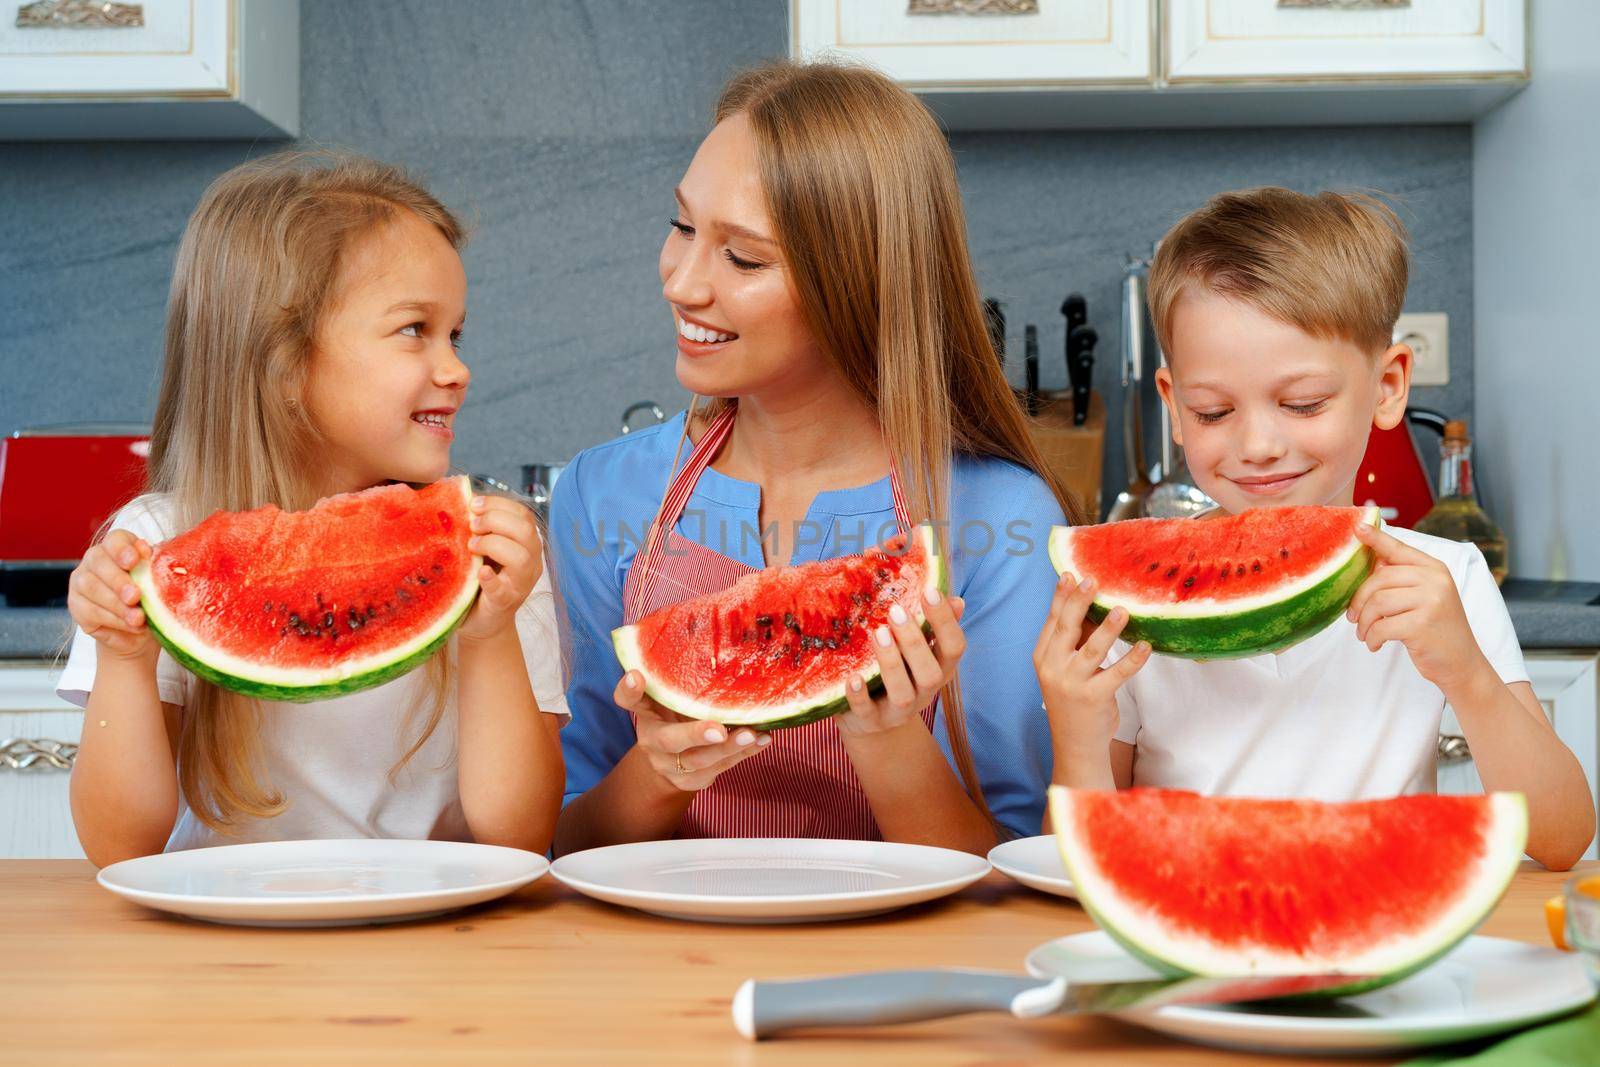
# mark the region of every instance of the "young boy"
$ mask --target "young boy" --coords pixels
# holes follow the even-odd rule
[[[1398,528],[1364,529],[1379,565],[1356,594],[1345,618],[1283,653],[1201,663],[1158,655],[1116,640],[1127,619],[1118,608],[1084,641],[1093,582],[1063,575],[1033,655],[1054,737],[1056,783],[1083,788],[1158,786],[1216,794],[1354,799],[1434,790],[1436,743],[1444,703],[1454,707],[1486,789],[1522,791],[1529,810],[1528,854],[1551,869],[1569,868],[1594,834],[1594,805],[1580,765],[1558,738],[1533,694],[1505,605],[1478,548]],[[1372,426],[1391,428],[1402,420],[1409,390],[1410,350],[1390,343],[1408,280],[1404,227],[1387,207],[1369,197],[1263,188],[1221,195],[1176,225],[1160,246],[1149,276],[1149,309],[1168,362],[1155,377],[1192,475],[1223,512],[1294,505],[1353,505],[1355,476]]]

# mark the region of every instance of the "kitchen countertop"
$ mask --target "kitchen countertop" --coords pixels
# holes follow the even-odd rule
[[[1512,599],[1507,603],[1519,639],[1524,649],[1579,649],[1600,648],[1600,605],[1560,604]],[[0,659],[53,658],[60,647],[69,623],[69,616],[64,608],[5,607],[0,601]]]
[[[547,877],[502,901],[418,923],[320,930],[267,930],[208,925],[142,909],[99,888],[87,861],[0,860],[0,982],[9,1016],[26,1024],[7,1040],[15,1062],[156,1064],[363,1063],[403,1064],[592,1063],[773,1065],[865,1063],[933,1067],[945,1064],[1062,1062],[1174,1065],[1384,1063],[1395,1059],[1254,1057],[1185,1044],[1103,1017],[1060,1017],[1023,1023],[989,1014],[858,1031],[837,1030],[752,1044],[737,1036],[730,1021],[730,997],[743,980],[907,967],[959,966],[1020,971],[1025,953],[1044,941],[1095,927],[1076,904],[1026,890],[997,873],[954,897],[868,920],[789,926],[690,925],[584,899]],[[1480,933],[1546,944],[1542,904],[1568,876],[1526,864]]]

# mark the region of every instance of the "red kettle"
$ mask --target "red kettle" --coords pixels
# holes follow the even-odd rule
[[[1372,428],[1365,454],[1358,469],[1354,497],[1356,505],[1379,505],[1384,522],[1410,529],[1434,504],[1433,490],[1408,424],[1424,426],[1442,438],[1447,417],[1435,410],[1408,406],[1405,419],[1388,430]]]

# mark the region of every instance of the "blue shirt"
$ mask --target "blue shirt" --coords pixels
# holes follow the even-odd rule
[[[988,804],[1005,829],[1019,835],[1038,835],[1052,763],[1051,740],[1030,655],[1052,600],[1056,578],[1047,550],[1049,528],[1066,520],[1047,484],[1033,472],[1002,459],[958,456],[952,466],[949,526],[939,532],[950,558],[952,591],[966,599],[962,627],[968,643],[959,671],[974,764]],[[566,802],[598,783],[636,742],[630,716],[612,701],[621,673],[609,634],[623,623],[623,584],[665,491],[683,428],[683,413],[664,423],[582,451],[564,470],[553,493],[548,537],[559,590],[564,601],[571,670],[567,699],[573,718],[561,734],[566,764]],[[890,536],[897,528],[888,476],[869,485],[819,493],[799,530],[781,540],[797,563],[853,554]],[[764,566],[759,529],[760,487],[707,468],[698,480],[676,529],[680,535],[757,569]],[[934,726],[947,760],[952,758],[943,715]],[[693,447],[684,441],[682,462]]]

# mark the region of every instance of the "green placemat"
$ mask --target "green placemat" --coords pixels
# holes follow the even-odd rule
[[[1447,1064],[1465,1067],[1596,1067],[1600,1062],[1600,1004],[1576,1014],[1527,1030],[1473,1051],[1429,1055],[1409,1061],[1401,1067],[1442,1067]]]

